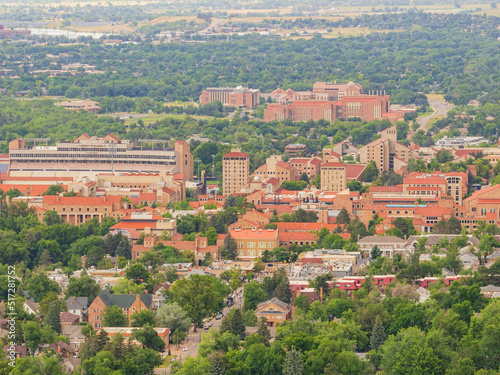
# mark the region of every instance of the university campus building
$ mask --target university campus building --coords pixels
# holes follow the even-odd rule
[[[295,122],[311,120],[315,121],[322,120],[332,122],[338,119],[359,118],[363,121],[369,121],[387,119],[392,122],[404,119],[404,113],[400,111],[390,111],[390,96],[380,92],[365,94],[361,86],[356,83],[341,84],[322,82],[318,82],[314,84],[312,92],[296,92],[290,89],[285,91],[279,89],[269,95],[276,103],[269,104],[264,112],[264,122],[290,120]]]
[[[219,100],[225,107],[242,107],[250,109],[259,105],[260,99],[260,94],[259,90],[246,88],[238,85],[236,88],[208,88],[201,93],[200,100],[201,104],[205,105]]]
[[[32,176],[66,176],[75,178],[93,175],[105,172],[127,173],[136,172],[151,172],[166,171],[172,173],[184,173],[184,179],[192,179],[193,173],[193,163],[189,145],[183,141],[176,141],[174,150],[167,148],[168,141],[150,140],[139,140],[138,145],[126,140],[121,140],[112,134],[100,138],[83,134],[72,142],[62,141],[53,146],[48,146],[49,138],[17,138],[9,143],[9,176],[22,176],[28,174]],[[162,145],[159,150],[157,145]]]

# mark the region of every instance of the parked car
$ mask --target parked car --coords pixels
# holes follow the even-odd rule
[[[224,314],[221,313],[217,314],[215,318],[216,320],[220,320],[223,316],[223,315]]]
[[[209,323],[205,324],[204,329],[205,330],[206,330],[210,329],[211,325],[212,324]]]
[[[185,352],[189,350],[190,349],[186,346],[183,347],[183,352]]]

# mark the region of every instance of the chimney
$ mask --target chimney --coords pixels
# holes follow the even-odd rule
[[[148,290],[147,289],[143,292],[146,294],[148,294]]]
[[[132,295],[132,291],[129,291],[129,295]]]
[[[320,290],[320,299],[322,303],[323,301],[323,287],[321,287]]]
[[[73,300],[76,300],[76,296],[73,296]]]
[[[196,265],[196,269],[198,269],[198,265]]]

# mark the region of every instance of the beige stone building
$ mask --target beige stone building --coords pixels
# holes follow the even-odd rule
[[[338,162],[329,162],[327,163],[323,163],[321,167],[321,190],[326,191],[337,192],[345,190],[347,187],[347,183],[346,164]]]
[[[415,158],[418,154],[412,149],[402,144],[397,141],[397,124],[386,129],[381,132],[381,137],[359,149],[360,155],[360,162],[363,164],[367,164],[374,161],[380,172],[392,170],[397,170],[407,165],[410,159]]]
[[[225,197],[239,191],[243,187],[247,185],[249,181],[249,155],[243,152],[239,149],[233,149],[223,157],[223,192]]]
[[[289,160],[290,165],[296,169],[299,177],[305,172],[310,180],[314,179],[319,172],[320,174],[320,169],[322,161],[321,159],[316,157],[310,158],[293,158]]]
[[[300,177],[300,176],[296,168],[291,165],[283,161],[282,160],[282,156],[276,155],[272,155],[270,158],[266,159],[266,163],[257,169],[254,173],[259,177],[261,181],[274,177],[279,180],[280,184],[284,181],[297,181]]]

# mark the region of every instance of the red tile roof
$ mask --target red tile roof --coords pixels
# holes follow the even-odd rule
[[[317,240],[317,234],[315,233],[303,232],[279,232],[279,241],[282,242],[299,241],[303,241],[316,242]]]
[[[115,203],[120,203],[122,199],[120,196],[94,197],[70,197],[48,196],[48,195],[43,197],[43,203],[54,205],[60,205],[69,206],[73,205],[84,206],[109,206]]]
[[[429,177],[431,178],[404,178],[403,183],[404,184],[419,184],[423,185],[436,184],[446,184],[446,180],[447,179],[443,178]]]
[[[249,157],[249,155],[245,153],[241,152],[230,152],[226,154],[222,157],[225,158],[236,157],[245,158]]]
[[[18,184],[0,184],[0,189],[6,192],[12,189],[17,189],[22,192],[24,196],[42,196],[47,190],[51,185],[23,184],[22,185]],[[60,185],[66,190],[67,190],[67,185]]]
[[[147,222],[123,221],[113,225],[110,229],[110,230],[119,229],[126,229],[143,230],[146,228],[156,229],[156,222]]]
[[[402,193],[403,191],[403,185],[397,185],[395,186],[370,186],[369,191],[371,193]]]
[[[367,165],[355,164],[347,164],[346,167],[346,178],[349,179],[355,179],[359,177],[365,169]]]
[[[239,229],[234,229],[230,231],[231,238],[232,237],[235,239],[276,239],[277,235],[277,230],[253,230],[245,229],[237,230]]]
[[[331,231],[335,230],[337,224],[314,223],[300,222],[277,222],[277,227],[280,232],[293,231],[301,231],[305,232],[314,231],[318,231],[322,229],[322,228],[326,228]]]

